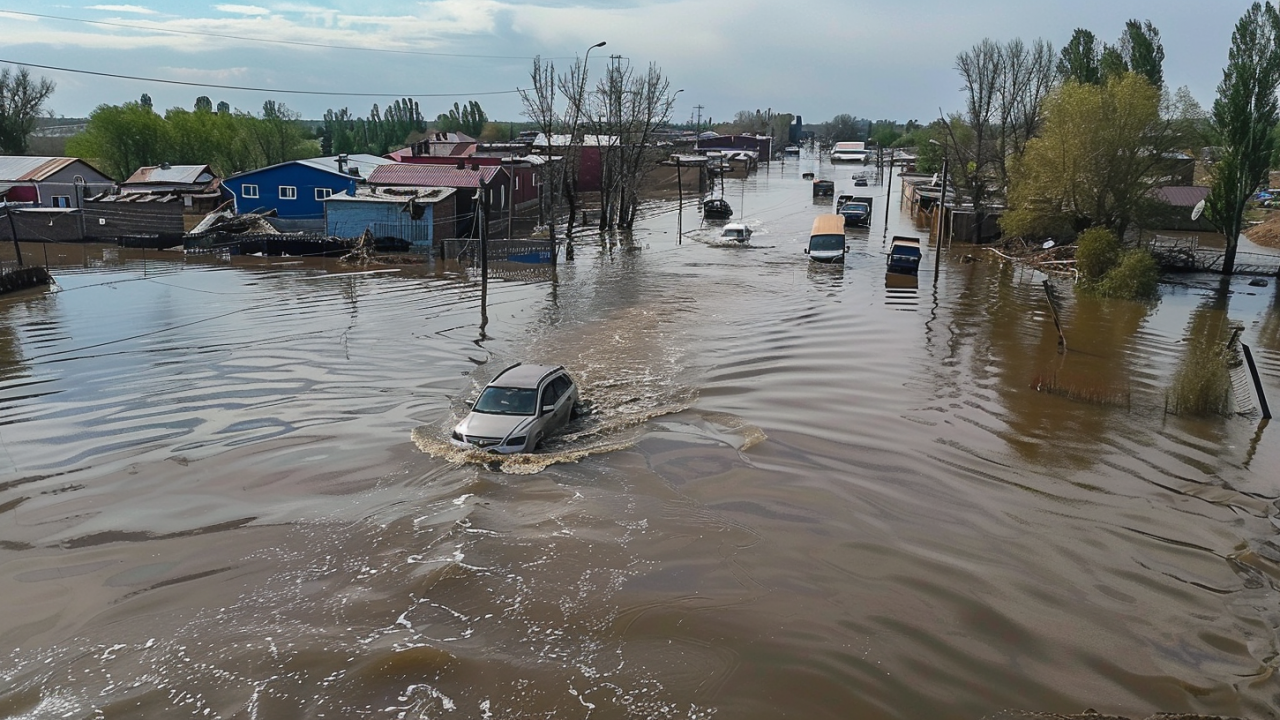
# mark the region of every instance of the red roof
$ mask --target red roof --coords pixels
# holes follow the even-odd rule
[[[476,171],[468,164],[465,169],[459,169],[454,165],[436,165],[393,163],[375,168],[369,175],[368,182],[372,185],[420,186],[426,187],[475,188],[490,184],[502,169],[500,167],[482,166]]]
[[[1208,196],[1210,188],[1203,186],[1167,186],[1157,188],[1153,191],[1157,198],[1174,207],[1193,207]]]

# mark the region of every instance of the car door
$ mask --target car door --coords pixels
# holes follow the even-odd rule
[[[541,413],[546,407],[553,407],[551,411],[545,413],[544,426],[547,434],[565,423],[562,413],[562,408],[559,402],[563,394],[554,378],[546,383],[541,392],[539,409]]]

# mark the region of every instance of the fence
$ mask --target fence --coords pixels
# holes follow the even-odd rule
[[[487,242],[488,248],[488,259],[492,262],[509,262],[529,264],[550,264],[554,263],[555,243],[549,240],[520,239],[516,240],[492,239]],[[455,238],[439,241],[440,258],[475,263],[479,262],[480,241],[476,239]]]
[[[1225,250],[1217,248],[1204,248],[1200,246],[1198,236],[1166,236],[1156,235],[1148,242],[1147,247],[1163,269],[1171,271],[1212,272],[1221,272],[1225,258]],[[1234,267],[1234,275],[1260,275],[1273,276],[1280,275],[1280,255],[1246,252],[1237,252]]]

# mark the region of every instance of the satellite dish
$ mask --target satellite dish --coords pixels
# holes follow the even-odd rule
[[[1055,240],[1047,240],[1042,244],[1042,248],[1047,250],[1055,246]]]
[[[1198,220],[1201,216],[1205,208],[1206,203],[1205,200],[1200,200],[1194,207],[1191,213],[1191,220]]]

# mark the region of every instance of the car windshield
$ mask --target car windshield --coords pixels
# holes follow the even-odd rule
[[[488,414],[511,415],[534,415],[536,407],[536,393],[535,389],[521,388],[495,387],[490,386],[484,390],[473,406],[473,411]]]
[[[857,212],[864,213],[868,211],[867,205],[860,203],[850,203],[845,205],[842,209],[843,212]]]
[[[810,242],[810,251],[827,251],[844,250],[845,239],[843,235],[831,235],[816,235],[811,237]]]

